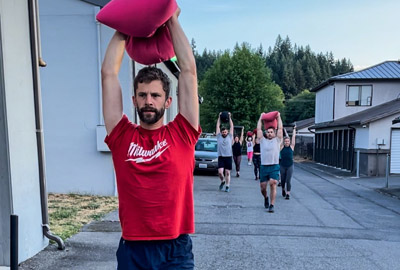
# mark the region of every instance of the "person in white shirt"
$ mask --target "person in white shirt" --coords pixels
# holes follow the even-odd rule
[[[276,195],[276,187],[279,177],[280,172],[279,159],[280,147],[283,137],[282,121],[279,112],[277,115],[277,130],[273,127],[268,127],[263,134],[262,127],[262,113],[258,121],[257,126],[257,137],[260,138],[261,157],[260,180],[260,186],[261,192],[264,197],[264,207],[268,209],[269,212],[274,213],[274,206]],[[270,188],[270,195],[271,201],[269,202],[267,191],[267,186],[269,182]]]

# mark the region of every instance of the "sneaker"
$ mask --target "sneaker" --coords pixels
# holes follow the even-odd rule
[[[264,207],[268,209],[269,207],[269,199],[267,196],[264,200]]]
[[[219,190],[222,190],[225,184],[225,181],[221,182],[220,187],[219,185]]]
[[[229,192],[230,190],[229,186],[226,186],[225,191],[225,192]]]
[[[248,162],[248,165],[251,166],[251,162]]]
[[[279,181],[277,186],[280,187],[281,186],[281,182]]]
[[[285,190],[283,188],[282,190],[282,196],[285,197],[287,195]]]
[[[236,177],[240,177],[240,172],[237,172],[236,175]]]
[[[268,211],[269,213],[273,213],[274,211],[274,205],[271,204],[269,207]]]
[[[290,199],[290,195],[288,194],[287,193],[285,199],[288,200]]]

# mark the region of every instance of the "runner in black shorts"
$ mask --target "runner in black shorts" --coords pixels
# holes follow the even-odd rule
[[[221,112],[218,117],[216,128],[217,141],[218,145],[218,173],[221,181],[219,187],[221,191],[226,183],[225,191],[228,192],[230,191],[230,173],[232,169],[232,144],[234,128],[230,112],[229,115],[229,121],[230,127],[229,134],[227,128],[223,127],[220,130],[220,120]]]

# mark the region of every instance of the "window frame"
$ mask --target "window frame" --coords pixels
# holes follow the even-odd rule
[[[367,107],[372,106],[373,90],[373,85],[371,84],[355,84],[353,85],[347,85],[346,88],[346,107]],[[361,98],[361,96],[363,87],[369,87],[371,88],[371,92],[369,104],[367,105],[361,105],[362,96]],[[356,101],[349,101],[350,87],[358,87],[358,100]],[[350,104],[350,102],[354,102],[354,104]]]

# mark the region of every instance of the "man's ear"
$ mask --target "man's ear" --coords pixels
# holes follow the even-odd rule
[[[165,108],[168,109],[171,105],[172,101],[172,97],[168,97],[166,101],[165,102]]]
[[[136,96],[132,96],[132,101],[135,108],[137,108],[137,103],[135,97]]]

